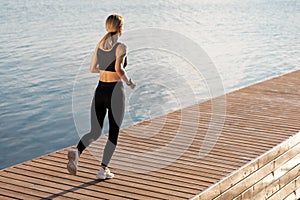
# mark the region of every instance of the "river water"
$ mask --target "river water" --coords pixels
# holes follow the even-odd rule
[[[243,1],[233,0],[164,0],[148,1],[142,0],[112,1],[56,1],[14,0],[16,1],[0,1],[0,39],[1,43],[0,50],[0,135],[0,169],[34,158],[77,143],[80,136],[89,130],[89,110],[93,92],[98,80],[98,75],[89,73],[89,62],[96,44],[105,32],[104,21],[109,14],[120,13],[125,19],[124,35],[134,32],[142,32],[149,27],[172,31],[191,40],[205,51],[214,64],[218,77],[227,93],[249,85],[299,69],[300,47],[300,0],[247,0]],[[123,123],[123,127],[179,109],[210,98],[205,78],[196,75],[190,70],[191,64],[179,55],[174,55],[171,51],[164,51],[160,49],[135,49],[139,47],[129,46],[127,73],[137,82],[139,87],[133,92],[126,86],[127,100],[127,112]],[[187,92],[186,87],[193,88],[192,92]],[[107,132],[107,125],[103,132]]]

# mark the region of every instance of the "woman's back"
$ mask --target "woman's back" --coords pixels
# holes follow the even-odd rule
[[[99,47],[97,50],[97,58],[99,66],[99,70],[114,72],[116,72],[115,68],[116,56],[116,51],[118,47],[120,44],[118,41],[111,49],[105,50]],[[125,57],[125,59],[123,67],[125,68],[127,64],[127,57]]]

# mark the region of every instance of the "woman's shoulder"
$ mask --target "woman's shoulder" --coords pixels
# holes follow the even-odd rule
[[[118,42],[118,44],[117,48],[127,49],[127,48],[126,44],[122,43],[123,42]]]
[[[116,50],[118,53],[119,54],[127,54],[127,47],[124,43],[118,42],[119,43]]]

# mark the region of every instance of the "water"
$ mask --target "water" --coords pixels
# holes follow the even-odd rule
[[[118,13],[125,17],[125,31],[155,27],[175,31],[191,39],[205,50],[215,64],[223,83],[226,93],[282,74],[300,69],[299,61],[300,55],[299,23],[300,19],[300,0],[248,0],[244,1],[230,0],[189,0],[185,1],[175,0],[159,0],[151,2],[143,0],[113,1],[31,1],[1,1],[0,14],[1,40],[0,53],[0,73],[1,77],[0,88],[0,122],[1,146],[0,169],[4,168],[76,143],[81,135],[89,129],[89,105],[98,77],[88,71],[90,58],[97,42],[104,33],[104,20],[110,13]],[[188,69],[190,65],[187,61],[170,53],[157,50],[143,50],[129,54],[128,72],[141,87],[133,93],[127,88],[129,107],[122,127],[190,105],[208,98],[206,91],[205,80],[194,81]],[[196,89],[191,93],[185,92],[187,86]],[[159,83],[152,86],[143,83],[155,82]],[[184,96],[183,100],[178,103],[178,96]],[[167,80],[168,84],[159,84],[162,80]],[[173,77],[173,70],[177,71]],[[106,126],[104,132],[108,131]]]

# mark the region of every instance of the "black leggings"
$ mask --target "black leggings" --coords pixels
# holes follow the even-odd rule
[[[82,153],[91,143],[99,138],[102,132],[103,125],[104,119],[108,109],[109,129],[109,135],[103,154],[102,165],[107,166],[115,150],[117,143],[119,132],[120,127],[124,117],[125,103],[124,87],[121,81],[119,82],[108,83],[99,81],[99,83],[96,89],[92,103],[91,110],[91,131],[82,137],[77,146],[79,152]]]

